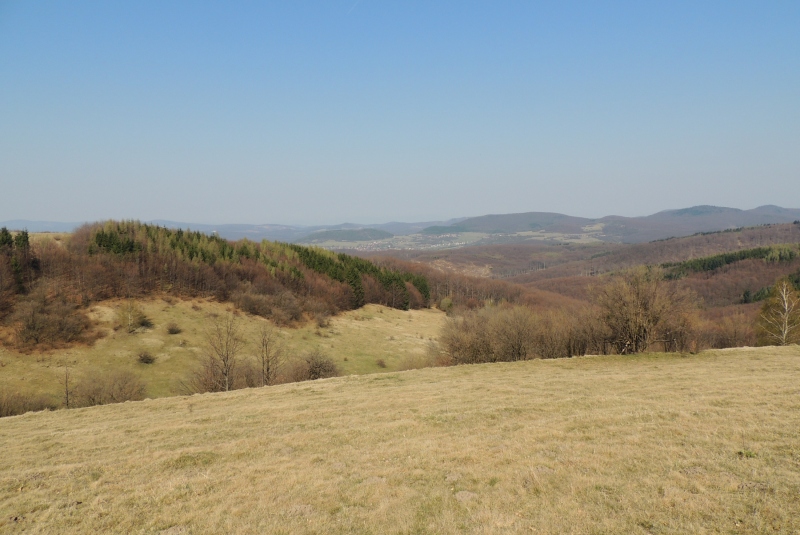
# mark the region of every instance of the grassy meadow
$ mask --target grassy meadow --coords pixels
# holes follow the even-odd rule
[[[176,397],[72,410],[28,414],[0,420],[0,531],[7,533],[438,533],[660,533],[797,533],[800,529],[800,347],[708,351],[697,355],[651,354],[464,366],[344,377],[227,393]]]
[[[119,300],[101,302],[90,307],[90,315],[102,337],[89,346],[79,345],[66,349],[41,352],[23,353],[8,347],[0,347],[0,387],[18,392],[45,393],[60,401],[63,393],[64,363],[68,364],[74,381],[91,370],[130,370],[141,376],[147,386],[146,395],[153,398],[181,393],[182,384],[201,361],[206,347],[206,333],[217,317],[234,312],[232,305],[209,300],[181,300],[171,298],[135,301],[153,323],[152,328],[141,328],[131,334],[120,328],[115,329],[119,310],[127,301]],[[434,309],[402,311],[377,305],[368,305],[358,310],[346,312],[330,319],[329,326],[320,329],[314,322],[298,328],[280,328],[281,337],[289,356],[298,356],[317,348],[332,358],[344,375],[390,371],[410,366],[426,354],[427,344],[437,336],[445,318],[445,314]],[[256,350],[256,338],[260,327],[268,320],[238,312],[238,321],[247,340],[240,359],[249,359]],[[137,356],[146,351],[156,358],[153,364],[141,364]],[[177,334],[169,334],[166,327],[173,322],[182,330]]]

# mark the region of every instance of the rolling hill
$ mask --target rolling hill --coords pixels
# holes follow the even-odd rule
[[[800,473],[797,469],[800,420],[797,403],[800,356],[796,347],[711,351],[692,357],[671,354],[605,357],[464,366],[330,379],[307,383],[15,416],[0,421],[0,530],[7,533],[368,533],[612,533],[796,533],[800,528]]]
[[[360,228],[358,229],[346,229],[318,231],[313,233],[298,240],[297,243],[314,244],[332,241],[333,242],[356,242],[371,241],[392,238],[393,234],[380,229],[370,228]]]
[[[475,217],[458,222],[457,229],[466,232],[479,232],[491,234],[517,234],[531,231],[570,234],[588,234],[602,241],[629,243],[638,243],[673,237],[689,236],[696,233],[725,230],[729,228],[748,227],[766,224],[789,223],[800,219],[800,209],[789,209],[768,205],[749,210],[711,206],[697,206],[684,209],[663,211],[649,216],[637,217],[608,216],[596,219],[574,217],[556,213],[536,212]]]
[[[559,242],[599,242],[636,243],[728,229],[769,224],[789,223],[800,219],[800,210],[767,205],[749,210],[702,205],[683,209],[665,211],[642,217],[607,216],[593,219],[548,212],[534,212],[493,215],[437,221],[410,223],[395,222],[367,225],[346,223],[338,225],[314,226],[225,224],[219,225],[190,223],[165,220],[155,220],[148,223],[170,228],[213,233],[227,239],[236,240],[246,238],[252,241],[271,240],[275,241],[313,243],[336,249],[345,249],[347,241],[379,241],[372,250],[399,250],[460,247],[467,245],[532,241]],[[26,228],[30,231],[68,232],[78,227],[78,223],[65,223],[15,220],[0,223],[11,229]],[[336,231],[365,231],[369,229],[385,232],[389,235],[374,233],[369,238],[343,239]],[[444,239],[431,239],[438,236],[448,236]]]

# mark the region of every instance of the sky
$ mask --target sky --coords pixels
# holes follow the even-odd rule
[[[588,217],[643,215],[701,204],[748,208],[766,204],[800,208],[800,1],[576,2],[305,0],[252,2],[142,1],[137,2],[0,0],[0,220],[90,221],[104,219],[161,219],[199,223],[275,223],[303,225],[437,220],[494,213],[545,211]]]

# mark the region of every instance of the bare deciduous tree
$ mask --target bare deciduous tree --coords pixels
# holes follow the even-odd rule
[[[214,380],[217,384],[214,390],[219,391],[228,391],[234,389],[234,375],[236,368],[238,356],[244,344],[237,321],[233,314],[229,314],[222,319],[215,321],[213,326],[207,336],[207,363],[213,373]]]
[[[258,344],[256,359],[260,367],[260,374],[261,386],[265,386],[275,384],[284,365],[285,361],[285,353],[283,344],[280,338],[279,332],[270,325],[266,324],[260,329],[257,342]]]
[[[72,390],[70,382],[70,376],[68,362],[67,364],[66,359],[63,364],[64,368],[64,378],[63,382],[64,386],[64,398],[65,408],[69,409],[71,405],[71,398]]]
[[[800,340],[800,297],[790,281],[784,278],[779,280],[774,286],[770,297],[763,305],[759,319],[759,333],[762,343],[773,345],[787,345]]]

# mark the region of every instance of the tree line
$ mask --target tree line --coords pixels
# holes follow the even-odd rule
[[[437,346],[433,348],[432,362],[444,365],[572,357],[587,354],[633,354],[647,351],[694,352],[705,347],[732,347],[753,343],[761,345],[786,345],[800,342],[800,293],[790,277],[782,277],[774,284],[755,321],[741,314],[721,318],[716,322],[705,321],[699,313],[699,302],[694,293],[671,282],[661,268],[641,266],[616,275],[593,290],[591,304],[579,309],[545,311],[512,304],[456,311],[443,329]]]
[[[762,259],[767,262],[788,262],[796,258],[798,254],[798,246],[794,244],[780,246],[760,247],[692,259],[675,263],[662,263],[661,267],[667,269],[666,277],[670,279],[679,279],[691,273],[714,271],[724,266],[747,259]]]

